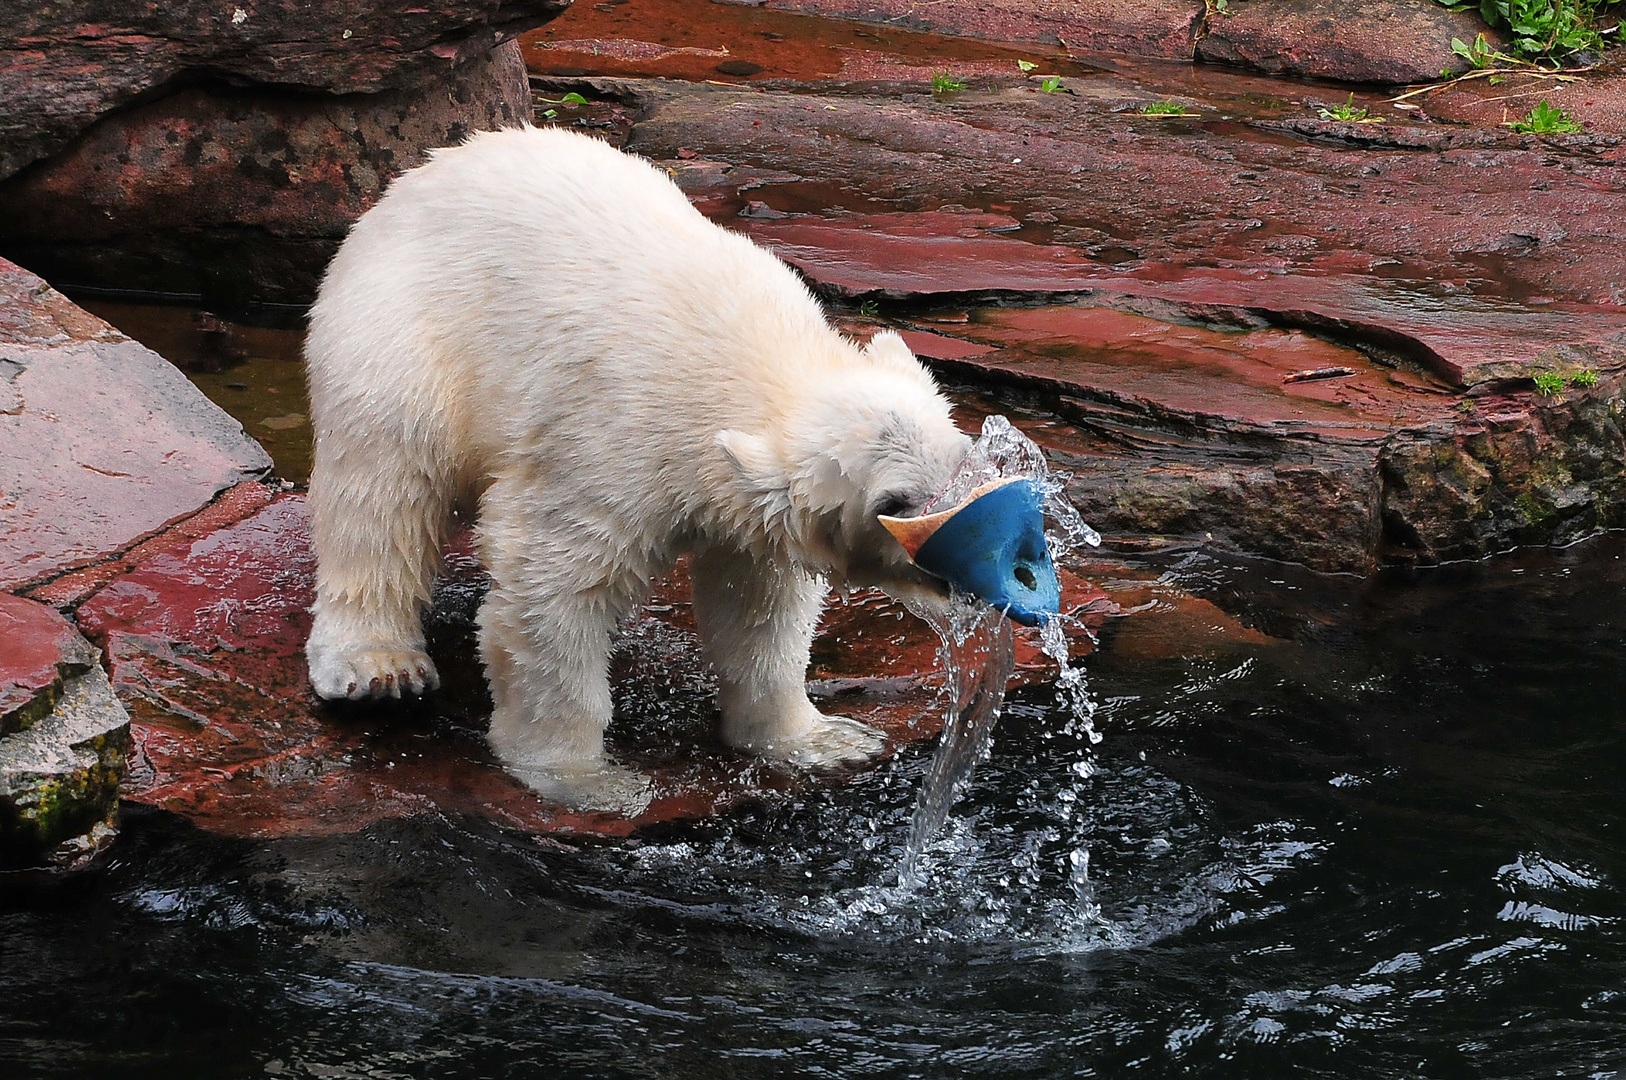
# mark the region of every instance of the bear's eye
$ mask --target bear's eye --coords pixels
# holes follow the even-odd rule
[[[899,517],[906,516],[912,507],[911,500],[905,495],[898,493],[889,493],[881,498],[875,507],[874,512],[877,516]]]

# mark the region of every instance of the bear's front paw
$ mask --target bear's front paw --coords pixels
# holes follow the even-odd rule
[[[417,696],[440,687],[440,678],[433,662],[424,652],[415,650],[378,648],[359,650],[345,654],[311,649],[309,657],[311,683],[317,694],[325,699],[401,698],[403,689]]]
[[[508,771],[543,798],[576,810],[609,812],[634,819],[647,809],[651,800],[651,780],[647,775],[610,761],[594,764],[546,767],[508,766]]]
[[[866,725],[846,717],[817,715],[816,719],[798,732],[776,735],[771,738],[739,746],[762,757],[806,768],[820,769],[861,764],[877,756],[884,748],[885,740],[881,733]]]

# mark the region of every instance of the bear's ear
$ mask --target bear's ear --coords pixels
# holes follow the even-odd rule
[[[926,372],[899,334],[892,330],[883,330],[875,335],[865,347],[865,353],[876,363],[929,382]]]
[[[723,430],[714,435],[714,441],[734,470],[742,488],[756,496],[788,493],[790,479],[783,460],[765,438],[736,430]]]

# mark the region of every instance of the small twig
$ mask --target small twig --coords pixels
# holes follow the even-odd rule
[[[1519,76],[1563,82],[1574,82],[1581,81],[1578,75],[1552,71],[1525,69],[1485,68],[1468,72],[1449,80],[1427,84],[1392,98],[1384,100],[1390,103],[1401,102],[1416,96],[1448,88],[1473,79],[1500,76]],[[1592,68],[1582,68],[1575,71],[1586,71]]]
[[[1282,380],[1283,384],[1290,383],[1321,380],[1358,375],[1355,369],[1339,366],[1335,366],[1299,371],[1283,376]]]

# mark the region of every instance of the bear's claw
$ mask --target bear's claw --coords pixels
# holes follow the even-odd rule
[[[419,696],[440,686],[439,673],[428,656],[420,652],[396,649],[368,649],[341,656],[312,656],[310,666],[311,683],[317,694],[324,699],[379,699],[384,697],[401,698],[403,690]]]

